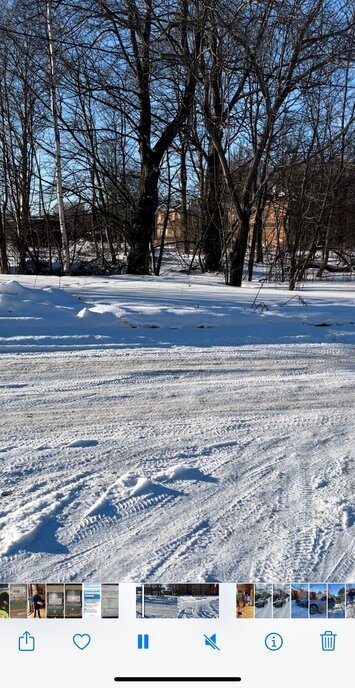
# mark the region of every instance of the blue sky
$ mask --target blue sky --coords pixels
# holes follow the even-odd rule
[[[329,593],[332,595],[338,595],[340,590],[345,588],[345,584],[340,583],[336,583],[334,584],[329,584]]]
[[[327,585],[325,584],[311,584],[310,587],[310,591],[314,593],[326,593],[327,589]]]

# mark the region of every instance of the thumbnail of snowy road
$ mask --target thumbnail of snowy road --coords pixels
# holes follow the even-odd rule
[[[206,581],[349,581],[355,577],[354,358],[354,288],[349,284],[304,289],[301,300],[285,303],[293,296],[286,290],[265,287],[262,298],[269,310],[252,310],[255,288],[235,290],[184,276],[174,280],[147,280],[142,290],[140,280],[68,278],[59,287],[54,278],[19,277],[15,283],[1,277],[0,325],[1,465],[0,568],[1,580],[35,580]]]

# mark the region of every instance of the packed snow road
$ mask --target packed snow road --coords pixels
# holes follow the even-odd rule
[[[202,348],[192,347],[150,348],[69,352],[2,354],[0,380],[3,408],[0,418],[1,430],[0,579],[5,580],[68,580],[173,581],[254,580],[272,582],[296,580],[349,581],[355,577],[355,552],[354,461],[351,453],[354,435],[352,350],[348,345],[332,343]]]

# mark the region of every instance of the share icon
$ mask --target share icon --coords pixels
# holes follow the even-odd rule
[[[216,634],[211,635],[210,637],[204,634],[205,641],[205,645],[210,647],[215,650],[220,650],[220,649],[217,644],[216,639]]]

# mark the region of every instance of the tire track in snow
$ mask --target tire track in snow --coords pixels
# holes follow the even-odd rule
[[[355,574],[354,556],[350,542],[354,467],[351,461],[352,411],[348,404],[352,381],[348,368],[349,351],[346,347],[242,347],[238,349],[191,350],[183,347],[173,351],[114,352],[4,356],[5,365],[0,372],[1,392],[10,402],[0,420],[3,439],[0,461],[10,494],[6,499],[6,513],[16,510],[18,494],[26,494],[37,471],[41,476],[38,486],[44,492],[51,484],[57,492],[70,466],[71,473],[90,472],[76,498],[58,508],[59,536],[69,553],[22,552],[0,560],[0,569],[5,577],[22,570],[24,576],[45,571],[52,578],[64,575],[113,575],[123,580],[144,579],[145,572],[154,571],[161,581],[165,575],[186,579],[186,571],[193,577],[240,579],[255,571],[257,579],[274,580],[303,577],[305,570],[316,579],[326,578],[331,570],[350,578]],[[182,461],[187,467],[195,466],[220,481],[216,484],[178,481],[168,484],[182,496],[145,495],[122,497],[114,490],[107,495],[107,512],[84,516],[119,476],[139,465],[139,474],[151,477]],[[69,447],[77,439],[98,442],[96,446]],[[7,386],[15,381],[26,386],[16,391]],[[347,547],[347,554],[339,560],[339,548]],[[182,530],[176,538],[176,523]]]

